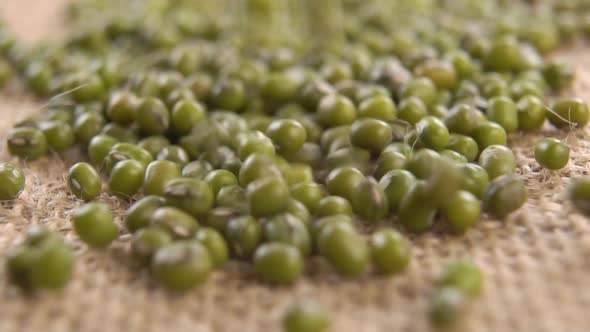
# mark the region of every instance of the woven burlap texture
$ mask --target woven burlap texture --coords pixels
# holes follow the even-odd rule
[[[0,332],[92,332],[142,331],[191,332],[225,331],[237,332],[280,331],[281,316],[289,304],[299,299],[312,299],[322,304],[333,315],[333,331],[344,332],[401,331],[430,331],[426,315],[429,294],[433,291],[433,281],[445,262],[454,257],[469,256],[484,270],[486,279],[485,291],[475,303],[462,329],[466,331],[523,332],[590,331],[590,292],[585,288],[590,282],[590,227],[588,219],[574,211],[563,193],[572,176],[587,174],[590,155],[589,131],[560,131],[547,127],[542,132],[524,136],[517,133],[509,140],[518,157],[518,171],[525,179],[530,195],[528,203],[505,222],[485,221],[459,238],[443,234],[427,234],[413,239],[413,261],[407,273],[387,278],[368,275],[360,280],[344,280],[336,276],[326,265],[316,261],[309,263],[307,276],[293,287],[268,287],[256,281],[247,265],[232,263],[223,271],[215,272],[205,286],[182,295],[169,293],[157,287],[145,273],[130,268],[127,252],[130,238],[123,230],[119,241],[106,250],[90,249],[79,241],[70,224],[71,210],[82,204],[69,194],[64,181],[68,167],[81,157],[77,150],[24,164],[27,180],[26,190],[14,204],[0,207],[0,254],[21,240],[23,231],[31,224],[43,224],[61,233],[76,249],[77,261],[72,281],[64,291],[39,292],[30,297],[25,296],[9,284],[0,264]],[[55,36],[61,31],[63,0],[1,0],[0,14],[23,39],[30,40]],[[14,122],[38,110],[42,104],[27,96],[17,84],[0,95],[0,140],[4,142],[8,130]],[[552,135],[565,140],[572,148],[572,159],[567,167],[557,172],[544,171],[533,159],[533,147],[538,138]],[[573,45],[556,56],[576,66],[578,78],[570,94],[589,98],[590,79],[588,47]],[[104,195],[100,198],[113,207],[120,221],[127,204]],[[18,162],[10,157],[3,143],[0,147],[0,160]]]

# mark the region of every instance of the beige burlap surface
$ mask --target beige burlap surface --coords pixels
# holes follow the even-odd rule
[[[532,135],[511,137],[511,144],[517,151],[519,171],[526,181],[531,196],[526,206],[505,222],[485,221],[461,237],[431,233],[412,239],[414,246],[413,261],[407,273],[387,278],[368,275],[360,280],[342,280],[320,262],[310,262],[306,277],[293,287],[268,287],[257,282],[247,266],[232,262],[224,271],[215,272],[205,286],[181,295],[171,294],[157,287],[144,273],[130,269],[127,258],[128,236],[122,231],[120,241],[105,250],[90,249],[79,241],[72,230],[69,218],[72,208],[81,205],[68,193],[64,179],[67,167],[80,158],[77,150],[26,164],[27,185],[25,191],[13,205],[0,207],[0,254],[19,241],[28,225],[40,223],[60,232],[75,248],[78,257],[72,282],[62,291],[39,292],[27,298],[6,281],[3,264],[0,264],[0,332],[137,331],[195,332],[220,331],[243,332],[280,331],[280,319],[286,307],[295,300],[310,298],[320,303],[333,315],[333,331],[345,332],[402,331],[430,331],[426,315],[428,295],[432,292],[434,279],[446,261],[454,257],[469,256],[485,270],[486,284],[484,293],[476,302],[464,326],[464,331],[525,332],[590,332],[590,259],[590,226],[587,218],[575,212],[564,196],[564,190],[572,177],[588,173],[590,157],[590,130],[570,132],[547,128],[542,132]],[[23,39],[30,40],[55,36],[61,30],[63,0],[0,0],[0,14]],[[565,139],[572,147],[572,160],[565,169],[554,173],[541,169],[533,160],[533,146],[538,138],[549,135]],[[41,103],[30,98],[16,85],[0,95],[0,139],[3,143],[7,132],[14,122],[38,110]],[[575,65],[578,77],[571,94],[589,98],[590,74],[588,70],[590,48],[574,45],[556,56]],[[127,204],[104,195],[100,199],[111,204],[120,219]],[[0,160],[18,162],[7,154],[5,144],[0,143]]]

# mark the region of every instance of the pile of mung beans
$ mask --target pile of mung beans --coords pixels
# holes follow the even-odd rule
[[[573,40],[590,34],[590,3],[586,1],[396,0],[242,0],[238,1],[84,0],[73,3],[68,10],[72,32],[64,41],[22,45],[5,26],[0,25],[0,87],[14,75],[23,78],[30,92],[48,101],[42,112],[21,120],[8,134],[7,145],[10,154],[28,162],[73,148],[82,149],[84,158],[70,168],[66,179],[73,198],[87,203],[72,213],[71,222],[80,239],[91,247],[107,247],[123,233],[133,234],[128,253],[164,287],[179,292],[205,283],[212,270],[223,267],[230,258],[250,262],[262,282],[289,286],[302,277],[309,256],[322,256],[342,277],[357,278],[368,273],[392,275],[404,271],[412,259],[409,239],[434,228],[459,235],[487,219],[502,221],[526,203],[527,192],[508,141],[511,134],[525,135],[550,127],[556,130],[580,130],[590,121],[590,110],[583,100],[562,95],[575,76],[570,66],[547,59],[546,55]],[[6,266],[12,280],[24,289],[64,287],[70,277],[75,256],[62,238],[40,224],[30,228],[23,243],[10,252]],[[442,327],[452,325],[461,315],[468,300],[479,294],[484,280],[480,270],[466,258],[449,263],[440,278],[431,306],[432,323]],[[288,332],[322,332],[330,326],[328,315],[314,303],[295,304],[283,319]],[[534,157],[545,169],[558,170],[567,166],[571,150],[565,142],[547,136],[535,144]],[[25,187],[24,173],[12,163],[0,164],[0,199],[15,200]],[[579,178],[571,183],[570,196],[577,209],[590,214],[590,178]],[[130,204],[120,229],[109,206],[98,199],[104,190]]]

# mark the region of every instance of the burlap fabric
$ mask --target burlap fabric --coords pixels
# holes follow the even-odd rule
[[[0,253],[5,253],[8,247],[20,241],[23,230],[30,224],[40,223],[60,232],[76,249],[77,261],[73,280],[64,291],[41,292],[26,298],[6,281],[4,266],[0,266],[0,332],[136,331],[197,332],[217,331],[246,332],[279,331],[281,317],[286,307],[297,299],[310,298],[319,302],[333,314],[333,331],[344,332],[403,331],[426,331],[430,329],[426,318],[427,300],[433,288],[433,281],[444,263],[454,256],[470,256],[483,268],[486,278],[485,291],[474,307],[463,327],[464,331],[523,332],[590,332],[590,290],[590,225],[588,219],[574,211],[564,195],[564,190],[571,177],[588,173],[590,157],[590,130],[571,132],[546,128],[543,132],[533,135],[511,137],[511,144],[517,151],[519,171],[526,181],[531,196],[526,206],[506,222],[484,221],[462,237],[431,233],[413,239],[414,249],[413,261],[408,272],[389,278],[369,276],[353,281],[340,279],[321,262],[309,263],[307,276],[294,287],[268,287],[257,282],[248,266],[232,263],[223,271],[215,272],[206,285],[182,295],[170,294],[157,287],[145,274],[129,267],[127,253],[128,235],[122,234],[118,242],[106,250],[90,249],[79,241],[72,230],[69,218],[72,208],[81,205],[68,192],[64,179],[68,166],[81,158],[77,150],[24,165],[27,177],[26,190],[13,205],[0,207]],[[0,13],[21,37],[30,40],[59,36],[63,0],[0,0]],[[533,159],[533,145],[539,138],[548,135],[565,139],[573,149],[571,163],[564,169],[555,173],[541,169]],[[17,84],[0,95],[0,139],[4,142],[7,131],[14,122],[38,110],[41,104],[26,96]],[[557,56],[575,65],[578,75],[572,94],[589,98],[590,77],[588,47],[573,45]],[[111,204],[120,218],[127,204],[103,195],[100,199]],[[12,160],[2,142],[0,146],[0,161]]]

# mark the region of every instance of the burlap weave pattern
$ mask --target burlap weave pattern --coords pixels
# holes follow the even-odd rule
[[[464,327],[465,331],[521,332],[590,331],[590,292],[586,288],[590,281],[590,221],[574,211],[564,195],[564,190],[572,176],[588,173],[590,158],[590,130],[570,132],[546,127],[542,132],[525,136],[517,134],[510,138],[518,158],[518,171],[525,177],[530,197],[525,207],[510,217],[507,222],[485,221],[461,237],[431,233],[413,239],[414,249],[412,267],[405,273],[389,278],[368,275],[360,280],[344,280],[329,272],[329,267],[318,261],[310,262],[305,278],[294,287],[269,287],[257,282],[248,266],[233,262],[223,271],[215,272],[205,286],[182,295],[170,294],[155,286],[145,273],[129,267],[127,254],[128,236],[122,233],[120,240],[106,250],[90,249],[78,240],[70,225],[71,209],[82,204],[69,194],[64,179],[68,166],[81,158],[77,150],[26,164],[27,187],[16,203],[0,207],[0,254],[19,241],[23,230],[30,224],[41,223],[59,231],[76,249],[77,261],[73,279],[65,291],[41,292],[27,298],[6,282],[3,264],[0,264],[0,332],[137,331],[196,332],[221,331],[240,332],[279,331],[281,315],[289,304],[298,298],[313,298],[333,314],[333,332],[429,331],[425,313],[434,278],[448,259],[459,256],[471,256],[485,270],[486,282],[484,294],[476,302]],[[59,35],[63,0],[1,0],[0,13],[21,37],[30,40]],[[16,83],[0,95],[0,139],[3,143],[7,132],[14,122],[38,110],[41,104],[25,94]],[[572,160],[564,170],[554,172],[541,169],[533,157],[533,145],[541,137],[549,135],[564,139],[572,146]],[[583,56],[590,48],[582,45],[572,45],[556,56],[576,66],[577,80],[570,93],[590,100],[590,57]],[[100,199],[112,205],[120,220],[127,203],[103,195]],[[6,151],[5,144],[0,143],[0,161],[13,160]]]

